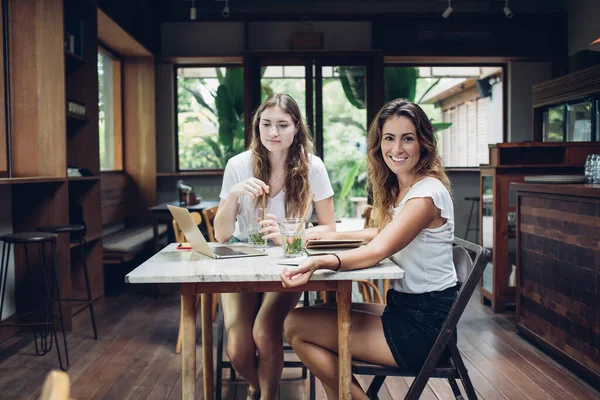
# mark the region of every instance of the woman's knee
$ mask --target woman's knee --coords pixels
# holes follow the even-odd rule
[[[302,331],[303,321],[305,320],[304,315],[306,311],[301,308],[296,308],[288,313],[284,322],[284,331],[286,339],[291,346],[296,339]]]
[[[259,353],[264,352],[270,352],[271,350],[282,346],[283,330],[282,322],[271,321],[267,322],[256,321],[253,328],[252,334],[254,342]]]
[[[235,329],[231,329],[228,331],[227,342],[227,354],[231,362],[236,369],[242,369],[245,367],[251,366],[255,364],[256,352],[256,347],[251,334],[248,330],[244,331]]]

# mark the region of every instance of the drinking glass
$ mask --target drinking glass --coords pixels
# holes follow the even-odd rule
[[[261,228],[259,222],[263,220],[263,211],[262,207],[257,207],[250,210],[248,221],[248,243],[254,247],[261,248],[265,248],[267,244],[267,239],[263,239],[264,233],[258,232]]]
[[[298,257],[303,254],[303,248],[305,229],[303,220],[299,218],[285,218],[279,223],[282,237],[282,245],[284,257],[289,258]]]

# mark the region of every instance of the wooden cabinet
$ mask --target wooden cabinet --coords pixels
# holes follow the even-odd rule
[[[573,185],[517,184],[511,188],[517,191],[518,217],[518,250],[517,303],[516,321],[518,330],[525,336],[598,386],[600,385],[600,332],[598,328],[600,321],[600,250],[598,243],[600,235],[600,185]]]
[[[509,187],[512,182],[524,182],[525,176],[560,174],[564,175],[575,174],[583,175],[583,167],[587,154],[600,153],[600,143],[509,143],[497,144],[490,147],[490,165],[480,167],[480,243],[491,251],[492,258],[483,274],[481,285],[481,302],[489,303],[494,312],[503,312],[507,303],[515,303],[516,249],[516,192]]]

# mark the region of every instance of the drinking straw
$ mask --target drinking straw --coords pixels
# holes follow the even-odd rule
[[[265,218],[265,207],[266,199],[266,195],[263,191],[262,200],[262,219],[264,222]]]

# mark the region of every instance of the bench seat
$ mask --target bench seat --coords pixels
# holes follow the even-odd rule
[[[128,228],[109,234],[103,238],[104,264],[118,264],[130,261],[139,253],[152,244],[153,236],[152,225],[147,226],[141,226]],[[163,225],[158,226],[159,237],[163,235],[167,232],[167,227]]]

